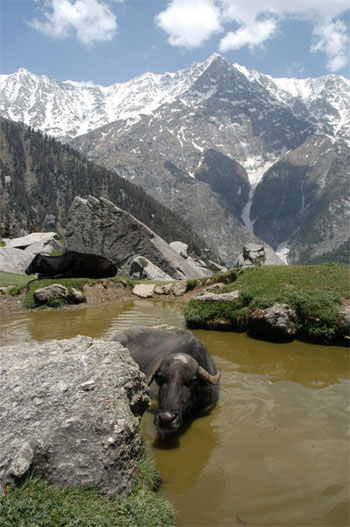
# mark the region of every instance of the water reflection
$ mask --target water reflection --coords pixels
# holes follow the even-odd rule
[[[181,326],[183,322],[182,308],[176,304],[166,305],[162,302],[146,301],[126,301],[124,302],[112,303],[91,307],[81,307],[77,309],[68,309],[58,310],[52,309],[25,311],[18,313],[2,313],[1,320],[2,331],[9,343],[32,340],[40,342],[55,339],[71,338],[79,334],[99,338],[109,338],[118,330],[125,329],[136,324],[152,326],[161,323]]]
[[[246,334],[238,333],[225,333],[197,330],[193,332],[205,343],[211,353],[229,361],[238,372],[265,375],[271,383],[283,380],[297,382],[312,388],[323,388],[333,384],[339,383],[344,379],[349,379],[349,351],[346,347],[334,346],[325,346],[297,341],[286,343],[271,343],[250,338]]]

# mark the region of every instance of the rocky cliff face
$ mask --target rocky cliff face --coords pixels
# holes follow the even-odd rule
[[[350,209],[349,184],[350,150],[344,142],[339,141],[335,144],[325,136],[314,135],[296,149],[287,153],[267,171],[256,189],[251,209],[251,218],[254,223],[254,231],[277,251],[281,248],[289,248],[289,263],[309,263],[341,246],[349,237],[349,225]]]
[[[79,336],[69,340],[53,341],[44,344],[30,343],[3,347],[1,351],[2,361],[0,390],[2,406],[1,421],[1,441],[0,480],[2,489],[5,483],[18,480],[33,470],[38,475],[59,487],[97,487],[109,494],[129,494],[138,479],[138,460],[141,450],[140,418],[148,406],[149,400],[143,375],[127,350],[117,343],[94,340],[88,337]]]
[[[0,128],[1,155],[0,160],[0,235],[5,238],[21,236],[26,233],[46,230],[58,232],[63,238],[69,209],[76,195],[84,197],[91,195],[107,197],[118,206],[132,214],[167,241],[180,240],[188,244],[190,251],[198,255],[205,254],[205,244],[184,222],[179,216],[157,202],[138,187],[118,176],[115,172],[111,172],[86,160],[75,150],[31,129],[23,124],[1,119]]]

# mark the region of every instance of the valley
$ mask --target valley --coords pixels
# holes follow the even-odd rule
[[[22,122],[63,142],[78,150],[84,158],[110,171],[110,183],[103,188],[86,181],[93,195],[115,199],[115,186],[122,187],[121,181],[130,182],[182,219],[227,266],[234,266],[244,243],[261,243],[277,252],[284,262],[296,264],[315,263],[331,258],[343,263],[348,240],[350,141],[350,81],[334,74],[314,79],[277,79],[229,62],[216,52],[202,63],[196,63],[184,70],[161,74],[146,73],[132,80],[107,87],[70,81],[59,82],[44,76],[38,77],[23,69],[13,74],[0,77],[0,114],[9,119]],[[3,176],[2,190],[6,193],[6,183]],[[153,219],[153,230],[159,218]]]

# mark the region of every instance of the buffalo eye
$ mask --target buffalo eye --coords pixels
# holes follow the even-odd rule
[[[165,375],[161,373],[157,373],[155,379],[158,385],[160,386],[164,384],[165,384],[166,380],[166,376]]]
[[[190,378],[185,381],[185,385],[188,387],[191,387],[195,385],[197,381],[197,378],[198,377],[194,376]]]

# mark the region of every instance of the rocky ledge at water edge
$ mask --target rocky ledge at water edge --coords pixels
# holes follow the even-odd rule
[[[109,494],[128,495],[138,480],[138,461],[142,447],[140,428],[140,418],[149,405],[148,389],[143,375],[127,350],[120,343],[98,340],[83,336],[78,336],[72,339],[47,342],[43,344],[29,343],[2,347],[0,373],[0,433],[0,488],[2,493],[6,484],[21,479],[33,470],[39,476],[58,487],[97,487]]]

